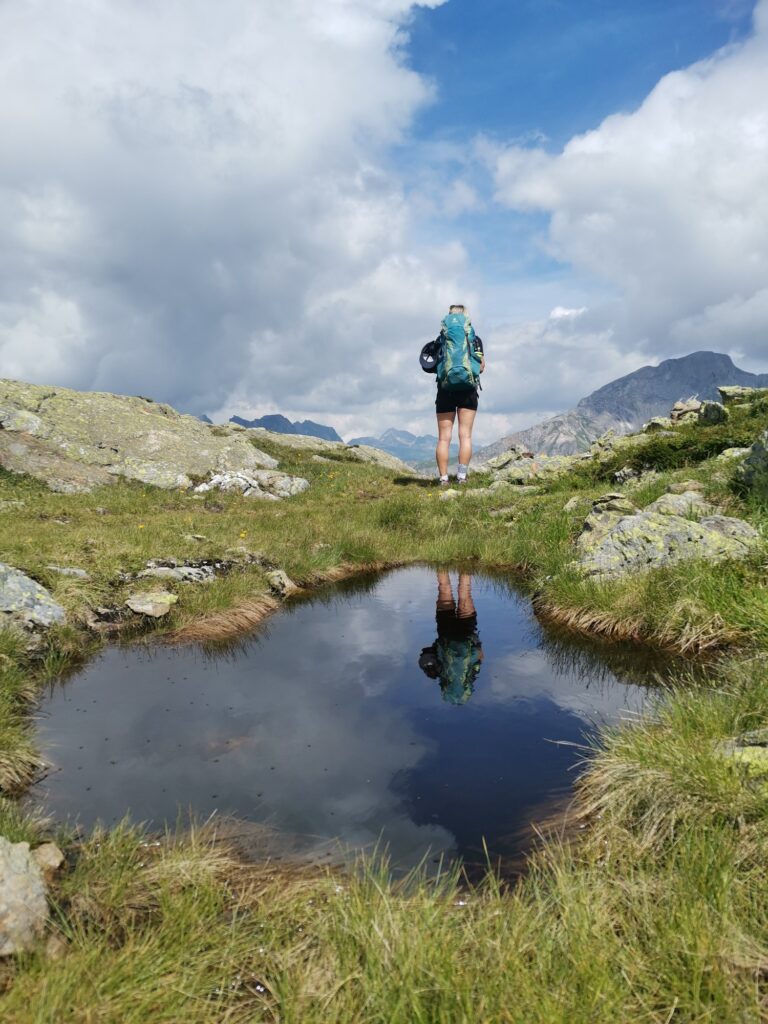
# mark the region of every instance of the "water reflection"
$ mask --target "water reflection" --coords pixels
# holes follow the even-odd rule
[[[458,602],[454,597],[449,572],[438,569],[437,576],[438,590],[436,606],[437,639],[430,646],[422,649],[418,663],[423,672],[431,679],[439,679],[442,699],[450,704],[461,705],[466,703],[474,691],[475,681],[479,673],[484,656],[478,632],[477,613],[472,596],[471,577],[468,573],[460,573],[458,580]]]
[[[596,720],[612,721],[642,705],[645,689],[622,681],[650,679],[663,666],[640,663],[638,651],[626,653],[628,669],[606,660],[599,647],[572,646],[539,626],[527,600],[502,580],[417,567],[326,588],[320,594],[293,602],[261,631],[220,656],[193,649],[110,648],[77,677],[54,689],[42,708],[37,740],[55,767],[31,797],[55,816],[79,819],[84,825],[119,820],[126,814],[159,827],[189,808],[199,816],[230,814],[285,830],[308,851],[336,838],[352,849],[386,843],[397,866],[409,867],[428,853],[484,860],[483,838],[494,858],[514,859],[524,845],[525,825],[543,804],[569,793],[579,756]]]

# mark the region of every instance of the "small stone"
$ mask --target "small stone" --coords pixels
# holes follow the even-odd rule
[[[563,507],[563,512],[570,512],[574,511],[579,508],[582,504],[584,499],[575,496],[570,498]]]
[[[173,604],[178,603],[178,596],[164,591],[155,591],[130,595],[125,604],[133,612],[155,618],[163,617],[168,614]]]
[[[619,485],[624,484],[631,480],[636,479],[639,475],[638,471],[629,466],[626,466],[612,474],[614,479]]]
[[[603,495],[594,500],[593,505],[593,510],[601,512],[611,512],[625,514],[632,514],[638,510],[633,502],[621,493],[616,492]]]
[[[45,955],[48,960],[52,962],[56,962],[61,960],[67,955],[69,948],[69,944],[60,933],[54,932],[48,936],[45,946]]]
[[[46,568],[51,571],[63,576],[85,580],[91,579],[90,578],[89,574],[83,569],[72,567],[64,567],[53,565],[47,565]]]
[[[751,449],[749,448],[731,447],[724,450],[716,457],[717,461],[727,461],[739,459],[743,459],[749,453]]]
[[[459,496],[459,491],[453,488],[449,488],[441,490],[439,497],[443,501],[455,499]]]
[[[53,879],[55,875],[64,863],[65,858],[63,853],[55,843],[45,843],[32,851],[32,858],[40,869],[46,882],[50,883]]]
[[[152,566],[138,573],[138,578],[150,578],[167,579],[179,582],[201,583],[210,582],[216,577],[213,568],[209,566],[202,566],[198,567],[188,566],[173,567],[169,566]]]
[[[691,480],[670,484],[667,489],[667,492],[671,494],[682,494],[695,491],[700,492],[704,489],[703,484],[698,481]]]
[[[296,585],[283,570],[274,570],[267,573],[266,577],[272,591],[277,595],[284,598],[298,589]]]
[[[188,542],[203,542],[208,540],[209,538],[204,535],[198,534],[183,534],[181,538]]]
[[[665,515],[687,516],[693,514],[700,516],[714,511],[714,507],[704,499],[700,492],[696,491],[686,491],[682,493],[666,493],[646,507],[646,511],[659,513]]]
[[[654,417],[642,426],[642,432],[647,434],[656,433],[663,431],[670,431],[674,424],[673,420],[669,417]]]

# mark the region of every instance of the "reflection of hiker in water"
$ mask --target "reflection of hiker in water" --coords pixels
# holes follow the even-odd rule
[[[419,666],[429,678],[439,679],[443,698],[448,703],[459,705],[466,703],[472,694],[475,680],[480,670],[483,654],[477,629],[477,616],[471,593],[471,577],[467,574],[460,574],[458,585],[458,604],[454,599],[449,573],[441,570],[438,574],[438,593],[436,609],[437,638],[431,646],[423,649],[419,659]]]

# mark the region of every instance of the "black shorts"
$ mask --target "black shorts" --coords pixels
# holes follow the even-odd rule
[[[477,614],[459,618],[456,609],[437,609],[436,614],[437,631],[439,640],[449,641],[453,640],[462,641],[476,638],[477,630]]]
[[[454,412],[458,409],[468,409],[476,411],[478,408],[478,393],[476,388],[468,388],[460,390],[445,391],[438,387],[435,406],[436,405],[436,413],[445,413]]]

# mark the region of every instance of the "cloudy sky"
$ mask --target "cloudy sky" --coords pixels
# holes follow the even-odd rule
[[[567,407],[596,387],[643,364],[702,348],[726,351],[746,370],[768,368],[768,0],[424,0],[164,0],[0,0],[0,374],[39,382],[147,395],[217,418],[278,411],[331,423],[344,435],[380,432],[391,425],[431,431],[433,380],[420,372],[415,358],[451,301],[466,301],[489,352],[478,437],[485,442]]]

